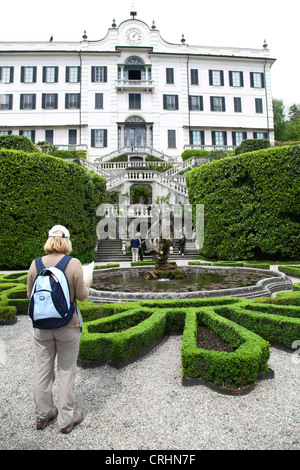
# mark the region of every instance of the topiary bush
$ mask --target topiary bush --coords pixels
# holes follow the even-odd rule
[[[96,227],[98,220],[96,213],[97,207],[106,200],[106,183],[104,178],[88,171],[82,167],[51,156],[0,149],[0,171],[1,175],[0,194],[1,205],[0,210],[0,264],[1,268],[18,269],[28,268],[33,259],[44,254],[43,248],[49,229],[56,224],[65,225],[70,231],[73,248],[72,255],[77,257],[83,262],[89,262],[96,258],[94,250],[97,242]]]
[[[300,212],[300,189],[299,185],[300,175],[300,151],[298,147],[292,147],[287,146],[267,149],[215,161],[194,169],[186,175],[190,204],[204,204],[204,244],[201,250],[201,254],[210,259],[220,260],[283,259],[287,260],[300,259],[300,234],[299,230]]]
[[[0,149],[2,148],[20,150],[30,153],[39,153],[39,150],[28,137],[24,136],[20,136],[13,134],[9,134],[11,135],[0,135]]]
[[[270,147],[270,141],[267,139],[246,139],[242,141],[240,145],[235,148],[235,155],[238,155],[243,153],[255,151],[261,149],[265,149]]]

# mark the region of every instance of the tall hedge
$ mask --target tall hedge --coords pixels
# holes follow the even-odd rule
[[[43,248],[49,229],[56,224],[65,225],[70,231],[73,248],[72,255],[78,257],[83,262],[91,261],[94,257],[94,250],[97,241],[96,228],[97,223],[96,210],[99,205],[104,202],[106,195],[106,184],[105,179],[73,163],[68,163],[58,158],[41,154],[27,153],[17,150],[0,149],[0,268],[20,269],[28,268],[33,258],[44,254]]]
[[[210,258],[233,260],[242,259],[299,259],[300,255],[300,146],[291,147],[287,146],[261,150],[208,163],[189,172],[186,177],[189,194],[190,204],[204,204],[204,245],[200,253]]]

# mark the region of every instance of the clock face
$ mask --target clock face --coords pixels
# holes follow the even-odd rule
[[[142,38],[142,34],[140,30],[136,28],[131,28],[127,31],[126,35],[127,41],[132,44],[137,44],[141,42]]]

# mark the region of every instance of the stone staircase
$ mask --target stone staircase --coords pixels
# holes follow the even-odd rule
[[[119,239],[107,239],[105,240],[98,240],[98,243],[96,251],[96,262],[100,262],[115,263],[122,261],[126,261],[127,257],[122,253],[122,241]]]
[[[131,256],[125,255],[122,252],[122,241],[118,239],[116,240],[111,240],[108,239],[104,240],[99,240],[98,243],[96,253],[96,262],[117,263],[126,261],[131,263],[132,259]],[[178,244],[177,240],[173,240],[173,252],[170,254],[169,259],[170,261],[183,260],[196,260],[198,253],[195,244],[192,240],[187,240],[186,243],[184,253],[184,258],[178,251]],[[152,260],[152,255],[144,255],[144,261],[148,260]]]

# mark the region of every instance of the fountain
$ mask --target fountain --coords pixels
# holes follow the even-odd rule
[[[156,242],[148,244],[147,253],[156,253],[156,263],[154,268],[135,266],[128,268],[111,268],[96,270],[94,274],[94,285],[90,290],[89,299],[96,303],[109,303],[148,300],[224,297],[237,297],[246,298],[267,297],[276,292],[287,290],[292,290],[292,283],[286,275],[280,272],[273,272],[268,270],[252,268],[188,265],[178,267],[176,263],[168,261],[171,244],[171,240],[158,237]]]

